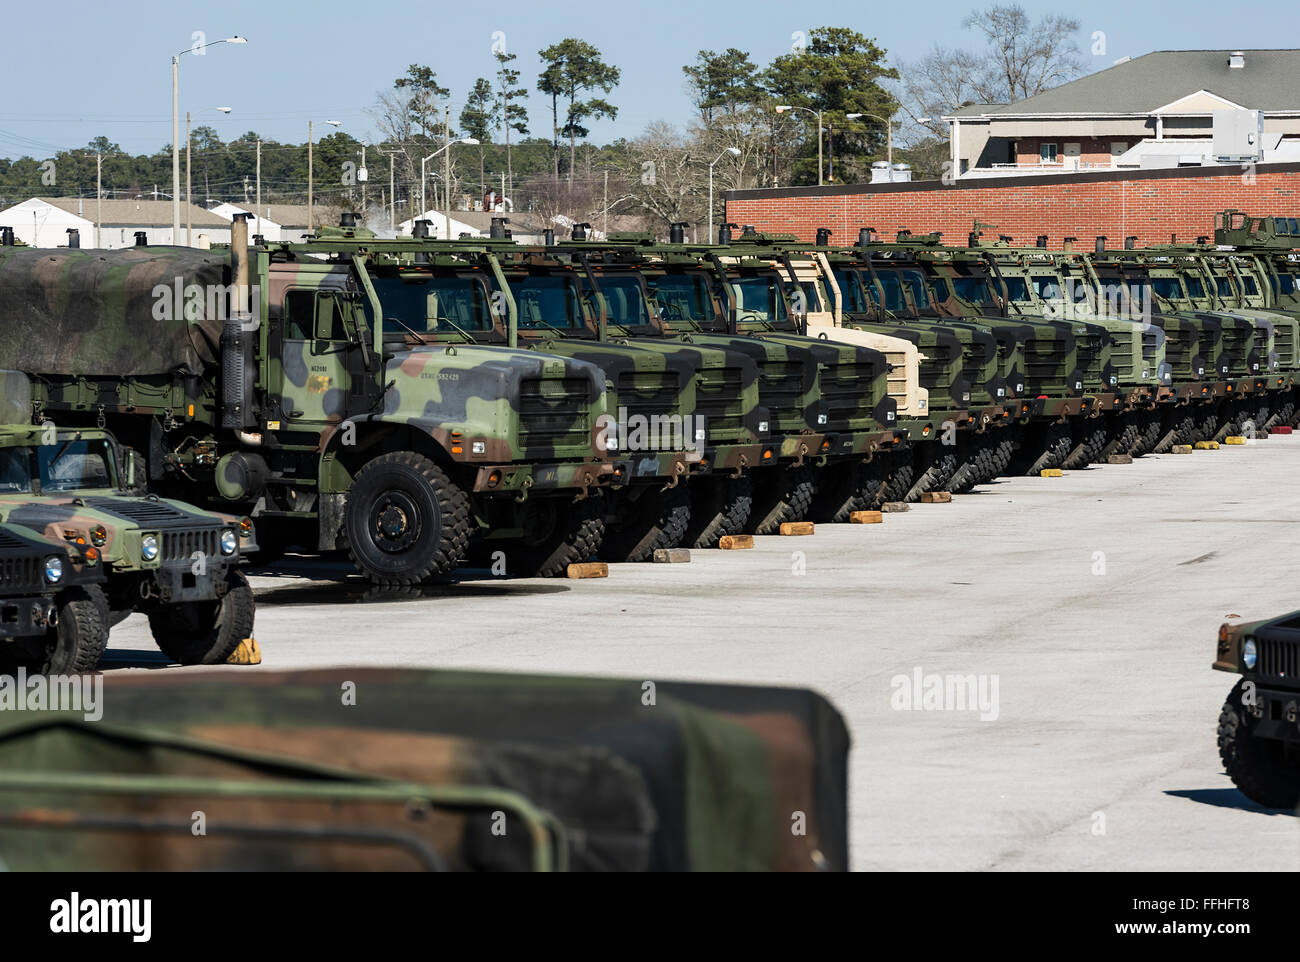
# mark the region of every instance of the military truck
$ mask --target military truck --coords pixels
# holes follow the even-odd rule
[[[66,542],[103,571],[102,599],[108,628],[135,612],[147,615],[153,637],[164,654],[185,665],[222,663],[253,630],[254,606],[252,590],[239,566],[243,556],[256,550],[252,520],[207,512],[177,501],[129,494],[136,481],[138,456],[121,450],[110,433],[94,429],[56,429],[50,425],[0,425],[0,522],[28,529],[51,540]],[[93,668],[103,650],[103,640],[78,632],[78,650],[67,655],[82,671]]]
[[[413,584],[454,570],[476,530],[523,529],[535,513],[556,521],[536,534],[530,553],[540,574],[554,573],[594,547],[583,502],[602,486],[612,467],[597,437],[596,421],[605,411],[605,380],[598,368],[576,360],[515,350],[512,330],[499,345],[409,345],[401,325],[390,324],[365,271],[349,259],[332,262],[276,246],[248,247],[243,216],[236,218],[228,257],[212,251],[137,247],[120,251],[26,251],[0,247],[0,365],[34,375],[34,415],[69,426],[107,427],[139,455],[149,490],[255,516],[269,555],[292,543],[319,552],[346,548],[359,570],[378,584]],[[576,528],[591,535],[580,544],[568,540]],[[532,506],[543,500],[554,510],[535,512]]]
[[[1242,676],[1227,697],[1219,719],[1217,739],[1220,756],[1227,774],[1242,793],[1262,805],[1295,811],[1300,802],[1300,610],[1272,618],[1242,623],[1224,623],[1219,630],[1213,668]]]
[[[0,673],[9,674],[21,669],[44,674],[64,674],[93,670],[99,661],[108,640],[107,604],[102,588],[105,577],[97,548],[42,536],[20,525],[0,524]],[[12,482],[0,479],[0,494],[8,490]]]
[[[878,453],[890,451],[897,440],[894,398],[889,393],[890,363],[880,351],[869,347],[836,344],[806,336],[779,283],[772,284],[764,265],[751,262],[743,246],[686,248],[683,224],[671,228],[668,245],[656,245],[650,235],[619,237],[629,245],[606,256],[595,273],[603,289],[616,293],[610,300],[617,320],[622,314],[621,300],[647,297],[655,335],[678,343],[711,347],[751,359],[759,371],[758,399],[769,420],[768,436],[774,457],[753,469],[753,503],[745,531],[760,534],[774,533],[782,523],[812,516],[817,520],[844,520],[861,502],[854,479]]]

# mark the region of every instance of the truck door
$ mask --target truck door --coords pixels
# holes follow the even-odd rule
[[[278,406],[279,427],[280,432],[303,431],[317,436],[324,426],[370,410],[374,398],[375,374],[365,368],[370,359],[360,340],[368,336],[353,292],[321,286],[307,287],[287,286],[279,303],[279,324],[273,320],[268,339],[272,346],[270,384],[273,406]]]

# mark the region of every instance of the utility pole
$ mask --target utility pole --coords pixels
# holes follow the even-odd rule
[[[307,231],[310,235],[313,229],[313,150],[312,146],[313,130],[313,122],[309,118],[308,157],[308,216]]]
[[[96,248],[102,248],[102,155],[98,150],[96,154],[97,168],[97,206],[95,236],[95,244]]]
[[[607,240],[608,236],[608,169],[606,168],[604,172],[603,182],[604,180],[602,207],[603,219],[602,226],[602,230]]]
[[[396,151],[389,151],[390,163],[390,179],[389,192],[390,214],[390,229],[395,233],[396,229],[395,212],[396,197],[395,190],[394,168]]]
[[[191,122],[190,113],[186,112],[186,190],[185,194],[186,204],[186,247],[192,246],[191,237],[192,226],[191,221],[192,198],[191,187]]]
[[[444,123],[444,149],[445,157],[444,161],[445,235],[444,240],[451,240],[451,220],[450,216],[451,204],[450,155],[450,147],[451,143],[449,131],[449,122],[450,108],[448,104],[445,108]]]
[[[261,150],[262,142],[259,137],[256,143],[256,197],[255,220],[255,234],[261,234],[260,225],[260,211],[262,206],[261,183]]]
[[[180,225],[179,174],[179,135],[178,84],[179,54],[172,57],[172,99],[173,103],[172,170],[173,198],[173,232],[171,240],[173,244],[177,243]]]

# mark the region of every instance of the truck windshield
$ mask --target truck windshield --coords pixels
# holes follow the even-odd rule
[[[877,275],[882,291],[885,310],[892,312],[902,312],[908,309],[903,293],[901,283],[896,272],[890,271],[879,271]]]
[[[1151,286],[1156,296],[1169,300],[1181,300],[1185,296],[1177,278],[1171,277],[1158,277],[1151,277]]]
[[[993,306],[995,302],[992,292],[985,278],[953,276],[951,280],[955,295],[960,299],[974,305]]]
[[[486,287],[478,278],[453,276],[426,275],[376,276],[372,280],[385,315],[396,318],[414,331],[431,333],[484,332],[494,330]]]
[[[779,285],[774,277],[763,276],[733,278],[729,281],[735,297],[740,321],[777,321],[786,319],[785,303]]]
[[[518,325],[520,329],[544,330],[549,327],[576,331],[585,328],[585,320],[580,305],[577,283],[571,275],[529,275],[510,279],[509,284],[518,308]]]
[[[35,449],[41,489],[45,493],[55,491],[112,487],[113,483],[110,465],[112,456],[107,442],[101,439],[93,440],[69,440],[50,445],[40,445]]]
[[[597,280],[606,305],[607,322],[625,327],[649,326],[650,322],[650,313],[645,290],[639,276],[627,275],[600,275]]]
[[[860,276],[857,271],[840,270],[835,272],[836,280],[840,287],[844,301],[842,306],[843,310],[849,313],[864,313],[871,310]]]
[[[1235,295],[1230,279],[1224,276],[1220,276],[1215,279],[1216,292],[1219,296],[1226,299],[1233,298]]]
[[[1011,300],[1021,302],[1030,300],[1028,286],[1024,278],[1020,277],[1004,277],[1004,281],[1007,289],[1008,296]]]
[[[1187,276],[1185,279],[1189,295],[1195,299],[1200,299],[1205,297],[1205,290],[1200,278],[1193,276]]]
[[[713,321],[713,309],[707,279],[697,274],[668,274],[657,277],[654,281],[656,305],[663,319],[669,323],[686,321],[702,323]]]
[[[1277,276],[1279,292],[1279,294],[1284,296],[1293,294],[1296,289],[1295,277],[1289,273],[1279,272]]]
[[[926,310],[930,308],[930,301],[922,273],[918,270],[911,269],[901,271],[901,276],[911,293],[917,310]]]
[[[32,451],[31,447],[8,447],[0,450],[0,493],[30,493],[32,489],[31,484],[31,465]]]

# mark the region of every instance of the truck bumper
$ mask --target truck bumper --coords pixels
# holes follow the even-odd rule
[[[55,608],[55,603],[52,597],[36,595],[25,597],[0,599],[0,639],[40,636],[45,634],[49,627],[51,614]]]
[[[517,493],[531,491],[551,491],[568,489],[585,490],[608,482],[614,475],[614,462],[567,462],[556,464],[516,464],[479,466],[474,479],[473,491],[477,493]]]

